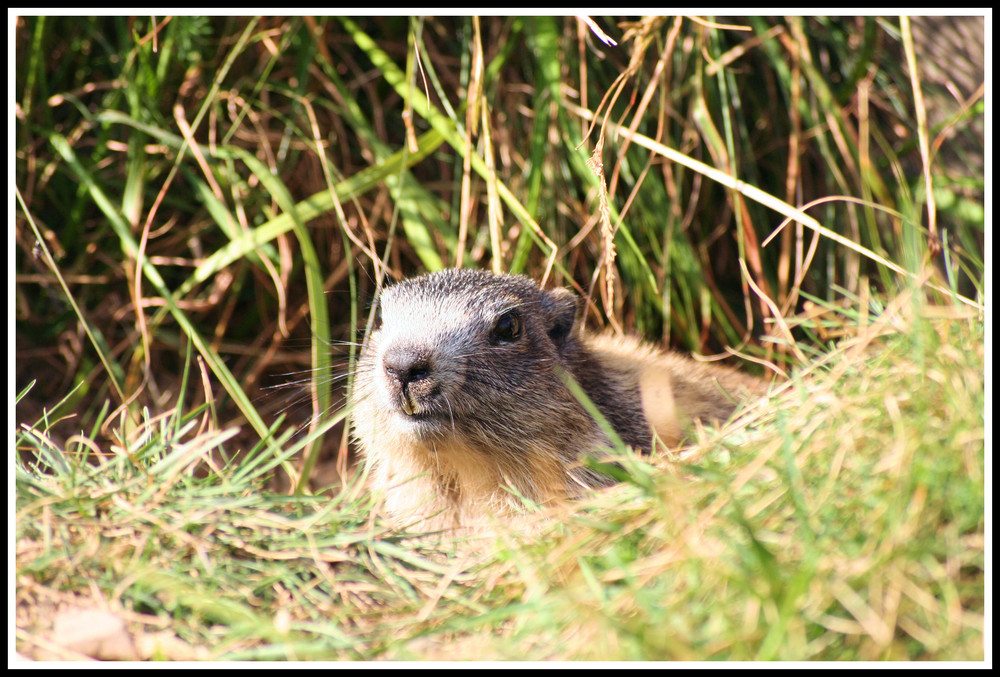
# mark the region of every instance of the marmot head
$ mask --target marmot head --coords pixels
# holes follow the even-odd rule
[[[380,423],[413,440],[446,440],[450,435],[488,450],[522,443],[527,436],[544,433],[544,427],[558,426],[556,418],[565,416],[566,389],[556,369],[572,360],[579,346],[575,327],[579,299],[567,289],[541,290],[531,278],[472,270],[445,270],[403,281],[385,289],[378,302],[378,317],[358,366],[355,399],[377,414]]]

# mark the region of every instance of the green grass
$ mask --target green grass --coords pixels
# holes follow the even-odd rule
[[[221,659],[842,660],[983,660],[984,610],[983,335],[976,321],[915,319],[906,307],[889,311],[908,331],[864,336],[865,350],[839,349],[836,361],[795,385],[779,406],[762,406],[723,437],[712,432],[684,454],[628,463],[629,481],[588,498],[533,530],[513,529],[474,545],[397,533],[369,518],[370,498],[354,484],[310,498],[276,495],[260,485],[267,468],[225,458],[231,430],[190,435],[198,419],[152,421],[128,450],[98,453],[98,445],[84,436],[60,449],[45,443],[43,426],[21,432],[17,444],[36,460],[19,462],[16,475],[19,636],[21,650],[31,650],[54,604],[90,602],[143,615],[133,623],[139,637],[165,625],[188,647],[206,647],[206,657]]]
[[[691,18],[648,17],[629,24],[594,18],[620,45],[605,46],[572,18],[25,17],[16,24],[15,477],[16,649],[27,658],[80,657],[51,633],[63,609],[98,605],[122,617],[142,659],[983,660],[985,651],[985,233],[982,92],[946,81],[960,69],[924,51],[920,24],[892,18],[739,18],[708,25]],[[591,295],[588,324],[616,326],[681,349],[721,354],[728,346],[780,373],[774,396],[722,431],[705,430],[689,447],[629,461],[626,479],[526,528],[502,529],[483,544],[395,531],[374,513],[344,434],[343,394],[374,292],[387,279],[457,263],[536,275]],[[606,112],[601,172],[592,162]],[[919,99],[904,64],[920,67]]]

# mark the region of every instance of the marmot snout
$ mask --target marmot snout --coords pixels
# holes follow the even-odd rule
[[[668,444],[676,444],[692,419],[727,419],[742,396],[763,390],[763,382],[727,368],[706,365],[629,340],[587,335],[575,330],[579,299],[567,289],[542,290],[531,278],[469,270],[447,270],[406,280],[385,289],[379,300],[379,318],[359,359],[352,399],[352,430],[369,465],[374,488],[384,491],[387,509],[396,517],[421,521],[424,527],[472,526],[517,511],[519,495],[539,503],[560,500],[608,481],[578,464],[581,456],[611,446],[608,437],[564,383],[568,375],[576,381],[625,443],[639,450],[651,450],[654,432]]]

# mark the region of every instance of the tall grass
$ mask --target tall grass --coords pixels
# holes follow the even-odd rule
[[[18,650],[33,655],[72,655],[47,633],[57,609],[86,600],[126,614],[139,656],[164,658],[983,659],[984,602],[984,194],[981,24],[891,17],[594,18],[595,26],[567,17],[420,18],[22,17],[16,22],[16,306]],[[705,430],[688,450],[630,462],[629,480],[524,534],[505,533],[487,548],[395,532],[373,517],[344,433],[342,398],[373,294],[387,280],[452,264],[530,273],[589,295],[588,320],[710,356],[738,352],[789,385],[723,434]]]

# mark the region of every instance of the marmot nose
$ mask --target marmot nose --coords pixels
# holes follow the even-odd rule
[[[390,398],[401,411],[410,417],[425,414],[434,398],[438,388],[433,375],[431,354],[427,349],[414,346],[410,344],[398,344],[387,349],[382,358],[382,363]]]
[[[398,387],[405,391],[411,383],[428,378],[431,371],[431,361],[427,351],[404,345],[390,347],[383,356],[383,367],[386,374]]]

